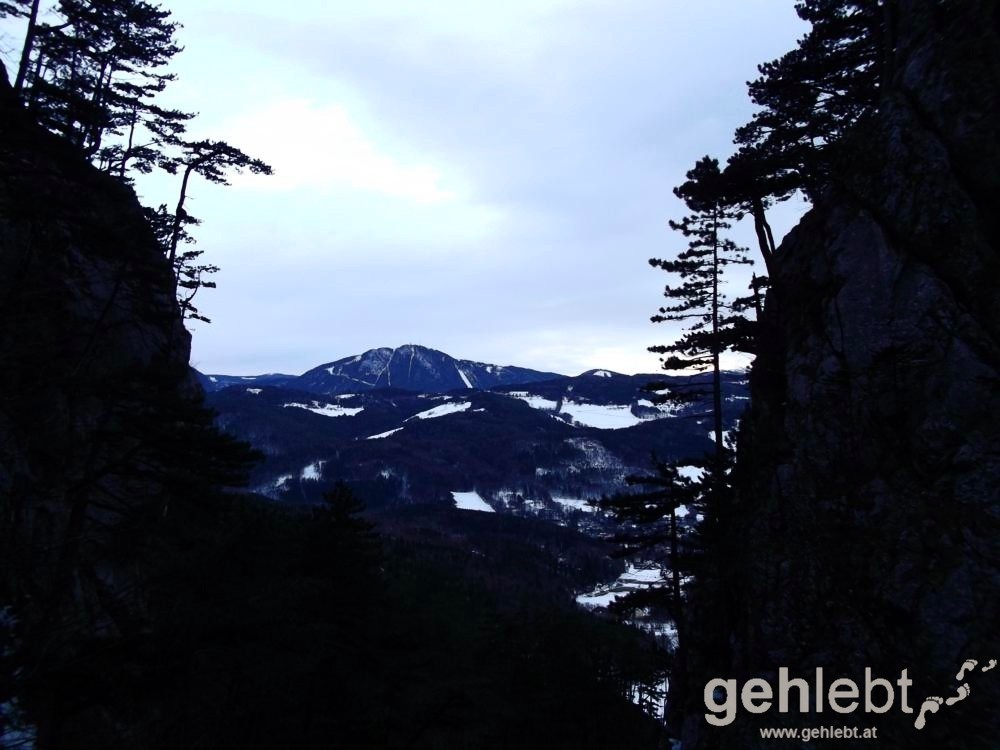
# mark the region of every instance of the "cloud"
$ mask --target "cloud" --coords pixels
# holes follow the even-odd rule
[[[446,186],[442,170],[432,165],[399,158],[383,150],[352,118],[344,106],[336,103],[323,104],[303,99],[266,102],[256,109],[247,111],[225,124],[222,130],[245,150],[265,160],[276,170],[272,179],[261,180],[245,175],[235,180],[239,184],[267,190],[286,190],[306,188],[324,190],[343,189],[374,193],[424,204],[442,203],[459,198],[456,190]]]
[[[414,341],[469,358],[572,372],[593,367],[655,371],[658,362],[644,347],[667,340],[671,331],[649,324],[667,279],[645,263],[649,257],[668,257],[685,244],[666,224],[684,212],[671,190],[706,152],[724,158],[731,150],[732,129],[751,115],[744,84],[758,64],[790,48],[801,28],[790,5],[767,0],[683,2],[655,0],[523,0],[491,5],[453,0],[338,4],[304,0],[292,12],[263,0],[220,0],[209,8],[189,0],[176,0],[176,17],[185,23],[186,65],[177,88],[191,80],[195,108],[236,113],[210,123],[211,131],[275,165],[275,177],[243,180],[229,209],[198,185],[199,238],[223,268],[219,289],[203,302],[216,323],[195,337],[195,349],[219,371],[226,370],[227,352],[239,353],[240,369],[295,369],[376,346]],[[787,203],[772,221],[777,234],[786,225]],[[740,228],[738,242],[752,244],[753,229]],[[254,342],[240,340],[246,329],[255,330]],[[260,354],[258,367],[249,367],[254,347]]]

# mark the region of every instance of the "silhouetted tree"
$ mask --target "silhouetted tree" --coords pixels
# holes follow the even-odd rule
[[[25,36],[13,85],[15,93],[20,93],[31,55],[39,28],[38,23],[38,16],[40,8],[40,0],[4,0],[0,5],[0,18],[7,17],[24,17],[28,19],[26,25]]]
[[[187,142],[177,140],[180,153],[159,160],[161,168],[172,174],[181,173],[182,177],[177,204],[173,213],[169,218],[169,230],[161,234],[166,253],[174,269],[176,290],[185,316],[209,322],[193,305],[193,300],[199,289],[216,286],[204,277],[217,271],[216,265],[200,263],[201,251],[191,250],[178,252],[179,244],[193,242],[185,227],[201,223],[184,210],[191,177],[196,174],[215,184],[228,185],[230,172],[241,173],[246,169],[255,174],[272,175],[273,169],[261,160],[249,156],[237,148],[223,141],[206,140]],[[165,208],[156,212],[161,222],[165,220]]]
[[[722,352],[732,347],[735,327],[739,319],[721,288],[724,269],[731,264],[751,264],[745,250],[723,235],[734,212],[715,198],[711,190],[686,190],[679,188],[674,192],[683,199],[692,213],[669,226],[689,240],[688,247],[673,260],[651,259],[650,264],[679,277],[680,283],[666,286],[664,295],[675,304],[665,305],[650,319],[654,322],[680,322],[688,325],[684,333],[675,343],[650,347],[651,352],[662,354],[661,363],[665,370],[689,370],[700,373],[711,371],[711,383],[696,379],[675,387],[659,400],[686,403],[711,394],[716,467],[712,472],[719,480],[724,460],[721,365],[720,358]],[[719,182],[720,172],[717,160],[706,156],[687,173],[688,181],[685,186],[712,186]]]
[[[135,145],[136,126],[146,125],[154,144],[183,131],[183,124],[192,115],[156,107],[151,101],[175,76],[158,72],[181,49],[172,39],[178,25],[169,20],[170,12],[140,0],[60,0],[54,12],[61,22],[53,25],[38,23],[38,3],[32,3],[15,87],[44,126],[63,135],[106,169],[114,169],[123,179],[129,161],[136,158],[139,169],[148,171],[149,163],[139,160]],[[125,138],[125,143],[105,148],[105,139],[109,135]]]
[[[323,495],[324,504],[313,509],[311,529],[313,533],[306,558],[307,566],[312,573],[363,587],[365,583],[359,578],[371,573],[381,559],[381,545],[373,523],[361,516],[366,507],[346,483],[338,480],[330,490]]]
[[[601,499],[598,503],[600,508],[613,514],[624,528],[611,538],[620,548],[619,555],[649,554],[656,558],[665,555],[671,569],[671,584],[668,590],[667,605],[673,619],[679,623],[683,617],[682,594],[682,577],[690,567],[692,549],[682,544],[677,511],[683,505],[689,513],[704,511],[704,489],[701,483],[681,474],[678,467],[682,465],[698,465],[705,462],[696,458],[667,461],[660,460],[654,455],[652,459],[654,473],[628,476],[626,480],[629,485],[641,488],[640,492],[625,492]]]
[[[760,108],[749,122],[737,130],[735,140],[740,149],[730,161],[730,196],[746,203],[770,197],[781,200],[800,188],[811,198],[827,183],[830,163],[830,150],[878,99],[881,82],[890,74],[891,58],[887,19],[892,10],[892,0],[805,0],[796,5],[796,13],[812,27],[795,48],[778,59],[758,66],[760,77],[748,84],[750,98]]]

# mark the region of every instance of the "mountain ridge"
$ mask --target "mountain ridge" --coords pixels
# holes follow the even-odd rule
[[[260,384],[290,387],[322,395],[336,395],[392,387],[410,391],[440,393],[462,389],[486,390],[495,387],[545,381],[568,377],[562,374],[511,365],[499,365],[457,358],[441,351],[420,345],[407,344],[397,347],[378,347],[318,365],[297,376],[278,373],[242,376],[196,373],[205,391],[214,391],[232,385]]]

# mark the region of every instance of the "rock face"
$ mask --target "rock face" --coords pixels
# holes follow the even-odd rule
[[[86,702],[60,705],[60,679],[81,645],[143,627],[130,544],[140,544],[149,519],[161,518],[170,495],[169,480],[171,453],[170,431],[184,418],[183,409],[196,409],[200,394],[188,370],[189,340],[174,300],[170,268],[150,231],[132,191],[92,167],[63,142],[33,125],[5,87],[0,93],[0,608],[9,608],[0,625],[0,638],[5,644],[0,665],[0,705],[16,693],[35,693],[31,714],[39,719],[58,712],[65,733],[87,714]],[[29,683],[11,684],[15,671]],[[24,648],[8,649],[10,642],[20,642]]]
[[[770,747],[757,727],[834,724],[881,728],[878,747],[995,747],[999,735],[1000,671],[981,672],[990,659],[1000,659],[1000,238],[1000,10],[990,2],[938,3],[899,0],[893,79],[876,114],[855,133],[835,186],[785,239],[777,254],[776,291],[767,301],[776,344],[759,357],[751,380],[753,404],[741,435],[735,528],[742,529],[727,583],[732,592],[731,621],[722,635],[731,648],[730,676],[744,679],[762,675],[776,685],[779,666],[810,678],[822,666],[829,681],[842,675],[863,683],[865,667],[894,679],[906,668],[913,682],[908,703],[918,712],[925,696],[955,697],[963,680],[972,689],[968,699],[941,708],[919,732],[897,703],[889,713],[809,716],[741,713],[733,727],[707,730],[699,685],[694,685],[685,747]],[[965,659],[978,659],[980,668],[955,681]]]

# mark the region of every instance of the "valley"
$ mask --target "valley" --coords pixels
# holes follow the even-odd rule
[[[655,394],[647,390],[649,382],[688,383],[699,375],[665,379],[655,375],[624,375],[601,369],[569,376],[457,360],[441,352],[414,346],[375,350],[311,370],[301,376],[200,376],[220,427],[262,451],[265,458],[252,474],[252,490],[282,504],[315,504],[335,480],[347,481],[371,510],[415,504],[454,505],[456,492],[500,513],[535,517],[601,537],[613,530],[614,522],[589,503],[627,489],[626,477],[648,471],[652,454],[667,460],[700,457],[712,449],[706,397],[681,406],[654,403]],[[734,425],[747,399],[745,374],[733,371],[724,375],[726,429]],[[484,388],[455,385],[453,373],[463,373],[470,382],[507,381]],[[395,360],[405,364],[390,387],[378,387]],[[340,392],[346,377],[355,384],[354,393]]]

